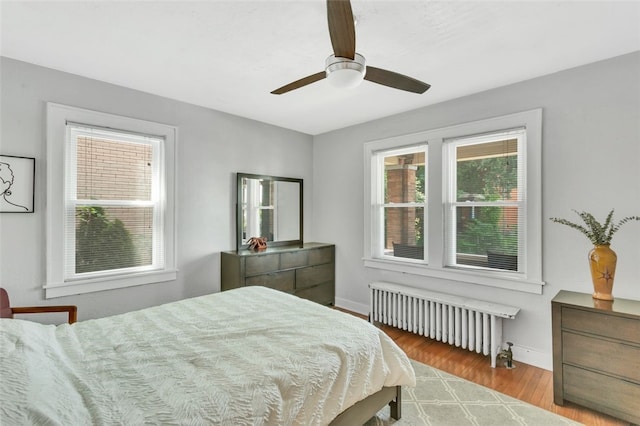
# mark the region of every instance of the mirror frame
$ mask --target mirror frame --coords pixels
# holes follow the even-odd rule
[[[253,174],[245,173],[237,173],[236,186],[236,251],[247,249],[248,245],[242,242],[242,228],[243,213],[241,207],[241,200],[243,199],[242,188],[242,179],[251,179],[268,180],[276,182],[281,181],[295,183],[299,183],[299,204],[298,208],[299,212],[299,239],[295,240],[267,241],[267,247],[274,247],[292,245],[297,245],[301,246],[303,242],[303,179],[295,178]]]

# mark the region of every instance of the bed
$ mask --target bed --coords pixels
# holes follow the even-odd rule
[[[146,424],[283,425],[359,424],[365,421],[388,403],[393,403],[392,413],[399,417],[400,386],[415,386],[415,376],[408,358],[388,336],[364,320],[285,293],[262,287],[246,287],[185,300],[115,316],[56,326],[15,319],[0,319],[0,351],[1,357],[0,416],[3,424]]]

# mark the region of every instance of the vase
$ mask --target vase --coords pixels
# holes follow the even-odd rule
[[[610,247],[608,243],[604,245],[595,245],[593,249],[589,252],[589,262],[593,285],[594,287],[593,298],[601,300],[613,300],[612,291],[617,260],[617,255]]]

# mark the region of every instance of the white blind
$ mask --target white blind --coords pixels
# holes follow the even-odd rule
[[[163,138],[152,136],[68,123],[66,148],[65,189],[65,281],[101,275],[111,275],[164,268],[164,248],[162,231],[164,192],[161,179],[163,148]]]
[[[526,221],[525,160],[525,128],[520,128],[494,133],[446,140],[448,175],[446,179],[446,265],[451,267],[474,268],[486,268],[499,271],[523,272],[526,244],[524,232]]]

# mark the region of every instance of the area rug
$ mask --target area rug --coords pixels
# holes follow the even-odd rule
[[[364,426],[407,426],[422,425],[437,426],[490,425],[494,426],[511,425],[545,426],[550,425],[580,425],[578,423],[493,390],[412,360],[418,384],[415,388],[403,387],[402,392],[402,418],[397,421],[390,418],[388,406],[367,422]]]

